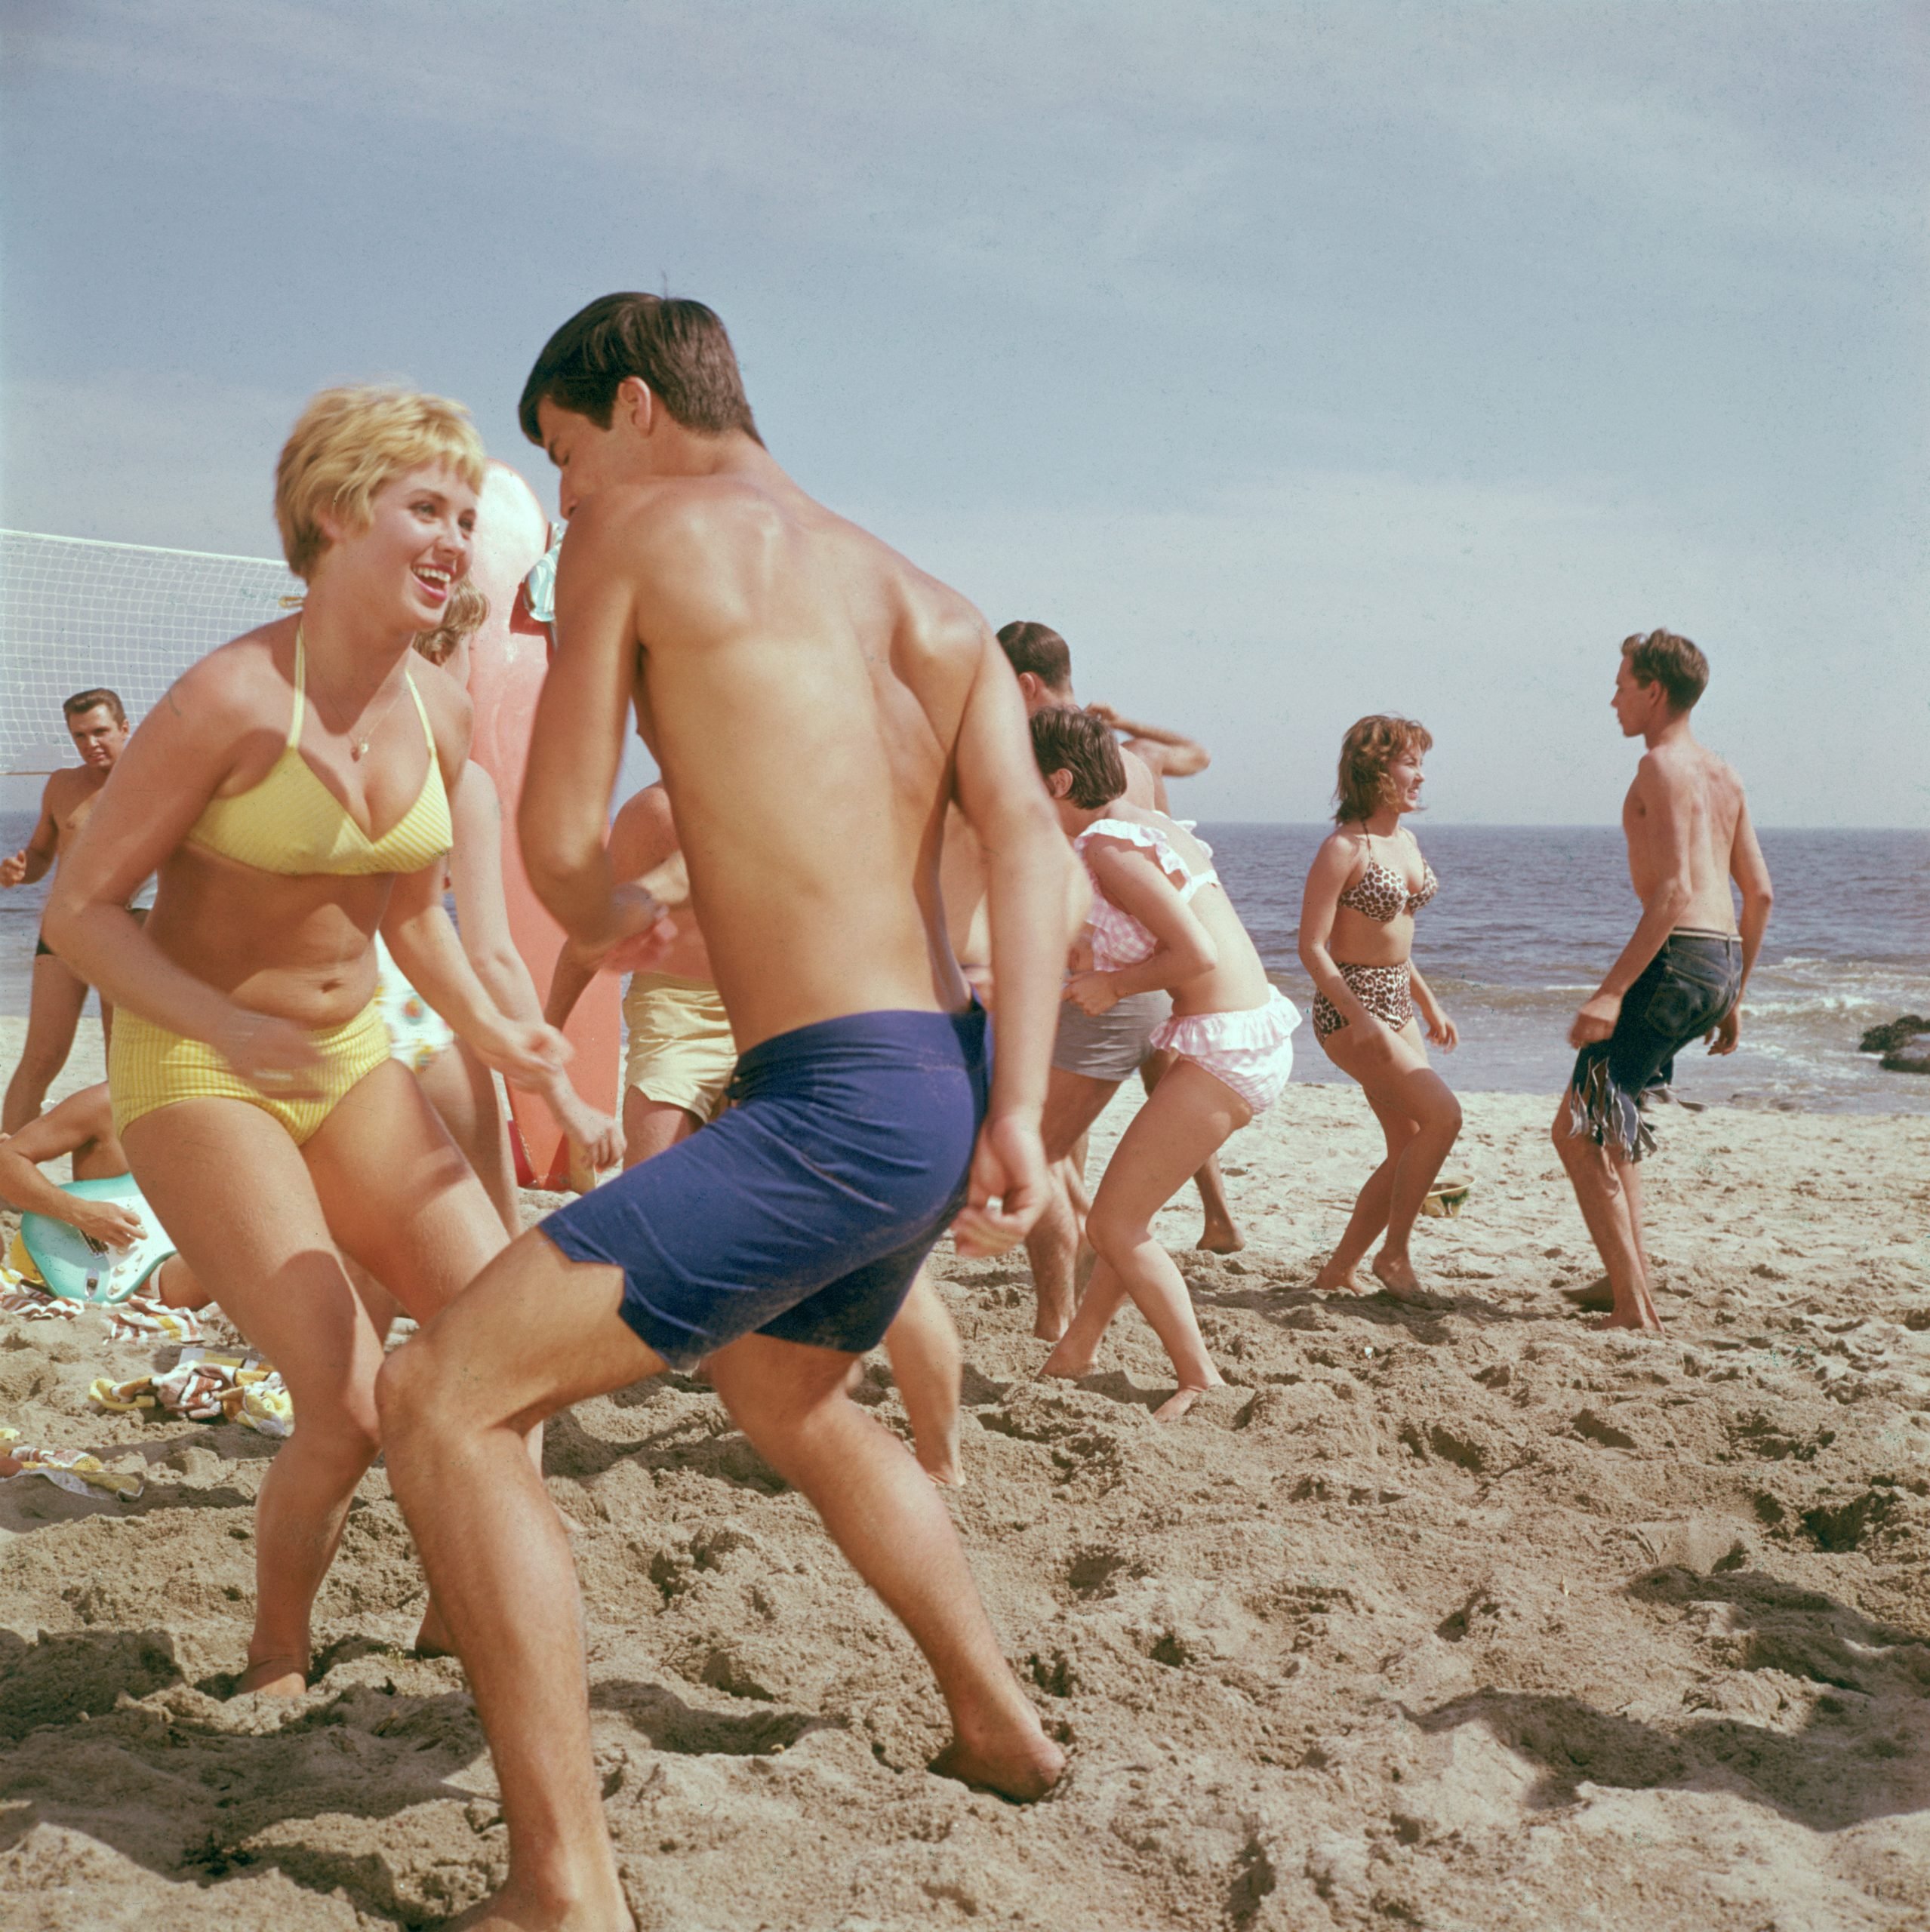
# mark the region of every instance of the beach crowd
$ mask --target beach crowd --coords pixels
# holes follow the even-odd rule
[[[700,1374],[922,1649],[953,1731],[932,1770],[1025,1802],[1050,1792],[1066,1765],[1003,1657],[943,1497],[959,1478],[960,1341],[923,1269],[941,1235],[977,1257],[1025,1244],[1045,1377],[1088,1376],[1128,1303],[1159,1336],[1176,1385],[1155,1414],[1174,1425],[1223,1386],[1156,1214],[1194,1186],[1208,1250],[1243,1241],[1218,1153],[1285,1089],[1301,1015],[1272,982],[1202,841],[1169,795],[1208,755],[1181,733],[1079,700],[1066,639],[1038,620],[990,626],[965,599],[799,489],[762,443],[722,323],[700,303],[625,293],[591,303],[543,347],[519,401],[521,427],[556,466],[566,534],[555,562],[553,633],[519,799],[503,801],[470,751],[469,648],[489,609],[469,579],[486,458],[466,411],[441,398],[374,386],[316,395],[281,452],[274,509],[302,606],[195,663],[136,729],[105,685],[66,701],[79,762],[48,781],[40,822],[0,887],[54,875],[35,961],[27,1040],[0,1119],[0,1198],[108,1251],[165,1235],[146,1293],[172,1309],[215,1304],[285,1380],[297,1418],[260,1491],[254,1625],[240,1691],[286,1697],[307,1685],[312,1610],[360,1479],[381,1454],[429,1583],[417,1647],[460,1659],[495,1761],[511,1850],[507,1885],[465,1925],[627,1927],[590,1749],[580,1601],[568,1533],[541,1481],[543,1426],[559,1409],[668,1370]],[[1676,1056],[1699,1040],[1731,1052],[1772,896],[1739,779],[1690,728],[1710,671],[1696,645],[1657,629],[1603,653],[1618,728],[1643,749],[1623,811],[1639,921],[1571,1027],[1577,1058],[1550,1130],[1605,1270],[1607,1326],[1655,1331],[1639,1178]],[[1439,883],[1413,834],[1432,738],[1412,718],[1371,715],[1340,746],[1334,824],[1307,878],[1298,941],[1320,1050],[1360,1088],[1386,1142],[1313,1285],[1436,1306],[1410,1244],[1461,1126],[1458,1100],[1430,1055],[1456,1045],[1456,1024],[1412,958],[1416,925]],[[525,1231],[499,1077],[546,1103],[586,1176],[622,1169]],[[627,974],[620,1118],[578,1094],[562,1027],[599,974]],[[566,937],[543,988],[514,942],[503,876],[506,803],[529,881]],[[43,1111],[93,987],[109,1034],[109,1080]],[[848,1396],[860,1357],[885,1347],[913,1428],[915,1454]],[[1123,1083],[1145,1097],[1096,1177],[1087,1138]],[[632,718],[661,777],[611,813]],[[69,1155],[70,1187],[38,1171]]]

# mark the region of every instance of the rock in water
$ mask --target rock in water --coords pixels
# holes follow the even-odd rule
[[[1862,1035],[1858,1051],[1895,1056],[1913,1037],[1930,1032],[1930,1020],[1913,1014],[1904,1014],[1892,1022],[1867,1029]],[[1914,1066],[1896,1070],[1922,1070]]]

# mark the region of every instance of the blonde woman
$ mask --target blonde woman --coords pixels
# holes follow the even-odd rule
[[[1408,1253],[1413,1223],[1461,1128],[1461,1109],[1444,1080],[1430,1068],[1421,1032],[1445,1051],[1458,1044],[1458,1031],[1410,958],[1416,915],[1438,890],[1436,877],[1401,819],[1421,809],[1424,759],[1433,742],[1425,727],[1405,718],[1377,715],[1359,719],[1345,736],[1340,758],[1336,829],[1316,853],[1304,890],[1298,954],[1317,991],[1313,1017],[1315,1035],[1331,1062],[1361,1085],[1385,1135],[1387,1155],[1363,1186],[1341,1241],[1313,1284],[1322,1291],[1358,1289],[1354,1271],[1377,1235],[1383,1238],[1371,1270],[1383,1288],[1401,1298],[1421,1292]]]
[[[546,1080],[567,1050],[546,1026],[506,1019],[478,984],[442,904],[453,791],[464,771],[470,718],[463,693],[446,677],[411,674],[412,638],[439,623],[467,567],[485,454],[464,411],[438,398],[386,389],[345,389],[317,395],[295,426],[278,463],[275,506],[288,565],[309,586],[303,610],[223,645],[188,670],[143,721],[62,870],[47,912],[53,942],[120,1010],[109,1068],[115,1128],[143,1195],[205,1287],[289,1384],[299,1426],[268,1468],[257,1503],[256,1618],[241,1690],[297,1695],[309,1667],[311,1610],[358,1482],[379,1449],[373,1390],[381,1343],[344,1265],[357,1263],[426,1322],[506,1243],[502,1220],[412,1078],[393,1060],[375,994],[378,928],[410,980],[486,1063],[521,1083]],[[125,909],[137,886],[158,870],[157,900],[144,927]]]

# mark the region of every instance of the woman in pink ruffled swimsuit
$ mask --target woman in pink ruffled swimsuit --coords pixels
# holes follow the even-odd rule
[[[1446,1051],[1457,1044],[1457,1029],[1409,958],[1416,914],[1434,895],[1439,883],[1401,817],[1420,809],[1424,757],[1433,743],[1425,728],[1408,718],[1376,715],[1360,719],[1347,733],[1341,753],[1335,831],[1319,849],[1306,884],[1298,952],[1318,992],[1313,1015],[1315,1033],[1331,1061],[1360,1084],[1385,1134],[1387,1155],[1361,1189],[1347,1229],[1313,1284],[1319,1290],[1358,1290],[1354,1270],[1378,1235],[1384,1235],[1371,1269],[1384,1290],[1410,1300],[1421,1293],[1408,1251],[1415,1217],[1461,1128],[1461,1107],[1444,1081],[1430,1066],[1422,1034]]]
[[[1043,1374],[1073,1379],[1088,1373],[1108,1323],[1128,1295],[1150,1322],[1171,1357],[1180,1386],[1154,1419],[1174,1420],[1222,1380],[1206,1352],[1184,1278],[1150,1226],[1154,1216],[1223,1143],[1276,1100],[1290,1076],[1297,1010],[1273,988],[1211,863],[1211,850],[1165,814],[1125,802],[1125,775],[1112,730],[1094,713],[1069,709],[1042,710],[1030,720],[1036,758],[1094,887],[1090,965],[1069,979],[1064,996],[1095,1016],[1130,995],[1162,988],[1172,992],[1174,1014],[1152,1036],[1152,1044],[1178,1055],[1120,1140],[1093,1201],[1085,1231],[1098,1261],[1070,1325],[1043,1366]]]

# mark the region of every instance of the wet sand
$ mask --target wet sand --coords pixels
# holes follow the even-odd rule
[[[1023,1260],[944,1264],[941,1287],[966,1339],[966,1487],[953,1506],[1008,1655],[1074,1760],[1063,1795],[1024,1811],[928,1776],[942,1712],[917,1655],[697,1381],[676,1377],[580,1406],[549,1432],[549,1487],[573,1523],[586,1594],[596,1747],[626,1878],[642,1924],[689,1932],[1027,1925],[1058,1928],[1631,1927],[1751,1932],[1922,1926],[1930,1902],[1930,1120],[1670,1110],[1648,1176],[1665,1339],[1592,1334],[1557,1292],[1596,1272],[1544,1134],[1553,1101],[1476,1094],[1453,1165],[1476,1183],[1462,1217],[1423,1223],[1416,1256],[1448,1303],[1429,1312],[1305,1290],[1374,1146],[1365,1105],[1349,1090],[1301,1086],[1224,1157],[1252,1245],[1230,1261],[1181,1254],[1231,1392],[1173,1429],[1149,1420],[1169,1386],[1150,1335],[1123,1321],[1082,1386],[1039,1383]],[[96,1313],[68,1324],[0,1322],[0,1419],[32,1441],[143,1464],[149,1486],[134,1503],[68,1497],[37,1478],[0,1484],[0,1925],[14,1928],[422,1926],[479,1898],[501,1873],[503,1841],[489,1766],[457,1667],[408,1654],[423,1587],[381,1470],[365,1480],[319,1609],[315,1685],[292,1707],[227,1699],[248,1629],[251,1505],[273,1444],[241,1428],[147,1422],[91,1409],[88,1382],[166,1364],[172,1352],[110,1343]],[[868,1366],[860,1400],[905,1432],[882,1358]],[[1177,1251],[1197,1232],[1184,1206],[1161,1226]]]

